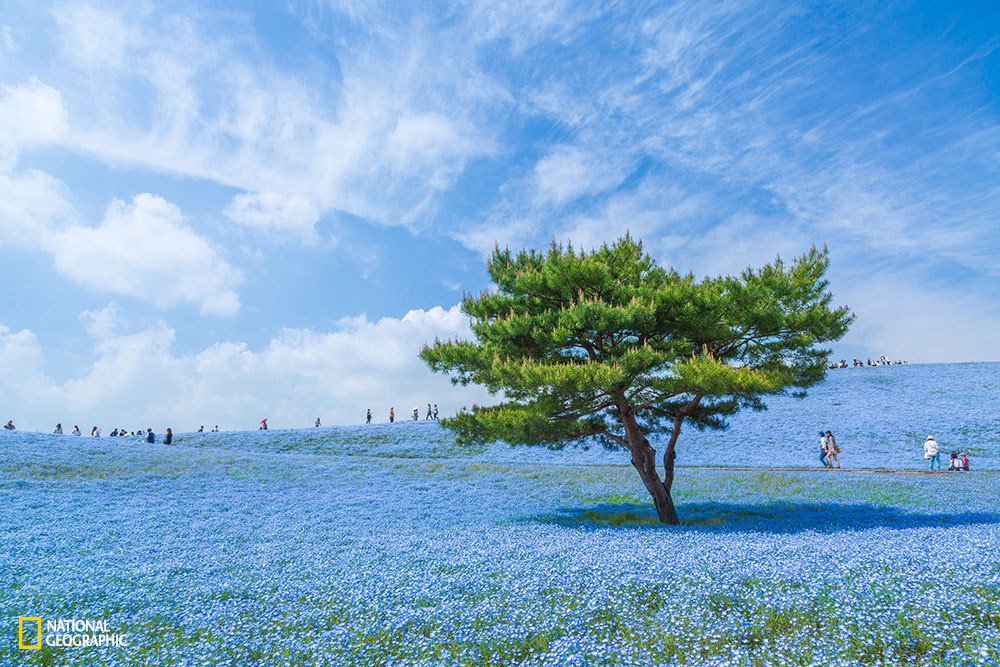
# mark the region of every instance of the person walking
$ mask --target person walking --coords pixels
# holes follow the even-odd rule
[[[372,413],[370,407],[368,410],[367,408],[366,420],[366,424],[370,424],[372,420]]]
[[[318,416],[315,420],[315,427],[318,428],[321,426],[321,421],[319,417]]]
[[[939,471],[941,468],[941,463],[938,443],[934,439],[932,435],[928,435],[924,444],[924,459],[929,461],[929,467],[930,471],[934,471],[936,465]]]
[[[434,420],[438,420],[439,417],[438,408],[437,404],[433,404],[433,409],[432,416]]]
[[[167,445],[171,445],[173,436],[171,428],[167,428],[165,438],[163,444]]]
[[[389,414],[389,422],[392,423],[394,422],[394,407],[390,407]]]
[[[828,459],[827,440],[824,430],[819,432],[820,440],[819,448],[820,456],[820,460],[824,468],[829,468],[830,464]]]
[[[827,430],[825,434],[829,454],[828,459],[832,465],[835,460],[837,469],[841,468],[838,455],[843,451],[839,447],[834,436],[831,431]]]
[[[430,403],[427,404],[427,409],[426,413],[425,420],[431,420],[432,418],[432,408]]]

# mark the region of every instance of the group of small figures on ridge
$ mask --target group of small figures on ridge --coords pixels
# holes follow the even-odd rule
[[[157,439],[150,426],[144,432],[141,428],[135,431],[130,431],[124,428],[115,428],[108,437],[142,436],[147,443],[154,443]],[[426,413],[425,420],[432,420],[436,421],[440,418],[437,404],[428,403]],[[98,426],[94,426],[90,434],[93,439],[102,437],[102,431]],[[173,437],[172,430],[167,427],[164,444],[171,444]],[[414,406],[410,417],[414,421],[419,421],[420,410]],[[259,423],[258,430],[268,430],[268,418],[264,418]],[[57,423],[53,433],[60,436],[64,434],[62,423]],[[9,420],[3,427],[4,430],[13,431],[17,429],[13,422]],[[395,421],[395,408],[391,406],[388,414],[390,424]],[[78,425],[74,425],[70,434],[81,437],[82,433]],[[373,417],[372,411],[368,408],[366,416],[366,424],[371,424]],[[318,428],[322,426],[321,419],[317,417],[314,423],[314,427]],[[206,428],[202,425],[197,429],[197,433],[204,433]],[[211,432],[215,433],[220,432],[219,426],[215,425]]]
[[[439,417],[439,413],[437,404],[427,403],[425,421],[430,420],[438,421]],[[414,407],[411,412],[411,417],[412,421],[420,421],[420,411],[418,407]],[[396,415],[394,407],[390,407],[388,415],[389,423],[394,423]],[[366,424],[371,424],[373,417],[371,409],[368,409],[366,415]]]
[[[833,369],[853,367],[870,367],[887,366],[904,365],[908,363],[906,360],[892,360],[882,355],[874,361],[869,356],[863,361],[859,358],[853,358],[849,364],[845,359],[829,364],[828,368]]]

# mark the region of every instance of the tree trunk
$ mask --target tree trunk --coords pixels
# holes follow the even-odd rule
[[[668,525],[680,525],[680,521],[670,494],[670,490],[661,480],[657,471],[655,452],[642,432],[631,413],[623,411],[623,424],[625,428],[626,438],[631,455],[631,460],[653,501],[660,523]]]

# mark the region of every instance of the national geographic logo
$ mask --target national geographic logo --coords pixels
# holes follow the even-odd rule
[[[18,617],[18,650],[39,650],[43,645],[54,648],[109,647],[125,647],[129,645],[127,633],[112,633],[107,620],[79,619],[60,619],[43,621],[42,617]]]
[[[18,620],[18,646],[19,650],[36,650],[41,648],[42,642],[42,617],[20,617]]]

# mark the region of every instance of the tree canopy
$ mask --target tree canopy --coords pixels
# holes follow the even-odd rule
[[[559,446],[585,438],[597,438],[607,445],[625,448],[652,498],[662,523],[679,523],[671,498],[676,444],[684,421],[701,428],[725,428],[726,418],[744,408],[763,410],[765,396],[791,392],[799,395],[824,377],[830,352],[823,344],[843,337],[854,317],[846,307],[835,307],[824,276],[829,264],[828,251],[813,248],[788,264],[781,260],[734,275],[697,279],[660,266],[629,235],[588,253],[554,242],[547,251],[495,249],[487,265],[496,290],[464,297],[461,308],[470,318],[475,340],[436,341],[420,353],[433,370],[450,374],[455,382],[480,384],[502,397],[499,405],[474,407],[445,422],[463,443],[502,440],[515,444]],[[664,476],[661,480],[648,435],[669,436],[663,454]]]

